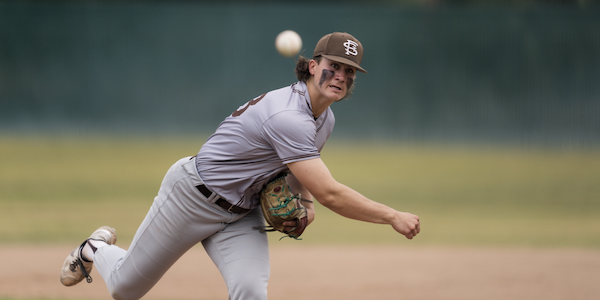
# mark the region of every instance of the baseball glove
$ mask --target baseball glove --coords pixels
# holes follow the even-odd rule
[[[269,226],[259,227],[262,232],[269,231],[278,231],[283,233],[292,238],[297,239],[301,235],[308,224],[307,210],[302,203],[302,201],[313,202],[309,200],[302,199],[300,194],[294,195],[286,181],[287,173],[269,182],[260,192],[260,201],[263,214]],[[295,227],[288,231],[285,230],[283,222],[294,220],[297,222]]]

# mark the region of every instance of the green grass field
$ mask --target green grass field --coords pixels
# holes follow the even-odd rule
[[[302,241],[287,239],[279,241],[280,233],[271,233],[272,244],[347,244],[358,243],[411,245],[581,247],[600,248],[600,151],[586,150],[534,150],[530,149],[454,146],[384,144],[360,147],[350,142],[335,142],[327,145],[323,153],[323,159],[337,180],[373,199],[398,209],[418,214],[422,222],[422,233],[410,242],[394,232],[389,226],[370,224],[344,219],[317,205],[317,220],[306,231]],[[77,243],[100,225],[110,225],[118,229],[120,243],[128,244],[150,206],[164,174],[171,164],[181,157],[195,154],[204,139],[199,138],[197,142],[174,138],[138,139],[116,138],[18,137],[0,135],[0,244],[30,243]]]

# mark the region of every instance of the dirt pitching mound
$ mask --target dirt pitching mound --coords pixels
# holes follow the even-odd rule
[[[322,246],[272,246],[271,251],[272,270],[269,291],[269,299],[303,300],[310,299],[390,299],[481,300],[510,299],[514,300],[595,299],[600,295],[600,286],[598,282],[600,266],[600,251],[588,249],[522,249],[406,247]],[[0,246],[0,297],[20,298],[69,299],[111,299],[102,279],[96,271],[92,271],[93,283],[88,284],[84,282],[72,287],[63,287],[59,281],[59,272],[64,259],[74,246]],[[183,300],[187,299],[206,300],[228,299],[226,288],[218,271],[201,247],[195,247],[180,259],[144,299]]]

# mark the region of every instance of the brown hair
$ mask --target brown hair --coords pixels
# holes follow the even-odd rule
[[[295,69],[294,71],[296,75],[298,80],[301,81],[305,82],[312,76],[309,71],[309,62],[310,60],[305,57],[301,55],[297,59]],[[320,56],[314,58],[317,63],[320,63],[322,57]]]
[[[306,83],[308,79],[312,76],[309,71],[309,62],[310,60],[305,57],[301,55],[298,58],[294,71],[296,75],[298,80]],[[355,86],[354,82],[348,90],[346,94],[342,99],[346,99],[350,97]],[[313,58],[317,63],[321,63],[322,56],[317,56]]]

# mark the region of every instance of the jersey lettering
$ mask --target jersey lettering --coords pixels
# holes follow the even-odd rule
[[[237,117],[241,115],[243,113],[251,106],[256,104],[266,96],[266,93],[265,93],[255,99],[250,101],[242,108],[236,111],[232,114],[232,117]]]

